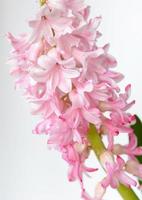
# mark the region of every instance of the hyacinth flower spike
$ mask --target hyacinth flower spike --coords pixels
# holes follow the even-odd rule
[[[98,30],[101,20],[100,16],[90,19],[89,15],[90,7],[85,4],[84,0],[40,0],[40,8],[34,19],[29,21],[29,25],[32,29],[31,33],[19,35],[17,38],[10,33],[6,34],[13,48],[10,54],[9,62],[13,67],[10,74],[15,78],[15,87],[22,90],[24,95],[27,99],[35,107],[30,111],[34,115],[39,115],[41,119],[33,130],[33,134],[46,134],[48,139],[48,146],[60,151],[62,158],[68,163],[68,177],[69,181],[79,181],[81,188],[81,198],[85,200],[103,200],[106,191],[109,186],[118,190],[121,196],[124,200],[138,200],[139,198],[130,187],[141,187],[135,177],[142,179],[142,164],[138,161],[137,156],[142,156],[142,148],[140,144],[138,147],[138,140],[132,127],[135,123],[135,116],[127,111],[136,101],[129,101],[131,89],[131,84],[126,85],[124,93],[119,89],[119,83],[124,77],[122,74],[114,70],[117,65],[117,61],[109,52],[109,45],[98,46],[97,42],[101,34]],[[102,167],[107,174],[96,186],[94,195],[90,195],[86,190],[84,182],[84,175],[90,176],[91,172],[95,174]],[[92,150],[95,152],[96,156],[100,162],[100,167],[87,165],[86,161],[89,157]],[[115,143],[115,138],[123,134],[128,136],[128,144]],[[106,144],[102,143],[104,138],[107,138]]]

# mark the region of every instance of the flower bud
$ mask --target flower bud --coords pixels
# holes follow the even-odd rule
[[[113,154],[109,151],[105,151],[105,152],[101,154],[100,159],[100,161],[103,167],[106,169],[106,163],[108,163],[113,164],[114,162]]]
[[[102,186],[100,182],[96,185],[95,192],[95,198],[93,199],[98,200],[102,200],[103,195],[104,196],[106,189],[103,187]]]
[[[142,164],[139,164],[139,162],[134,160],[128,160],[126,164],[126,171],[134,175],[135,176],[142,178]]]
[[[123,146],[119,144],[115,144],[113,148],[113,152],[115,155],[119,155],[124,153],[124,149]]]

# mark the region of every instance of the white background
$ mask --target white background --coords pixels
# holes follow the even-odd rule
[[[80,188],[78,183],[68,183],[67,176],[66,178],[67,167],[66,163],[60,158],[60,154],[54,151],[49,151],[46,144],[46,136],[41,136],[33,135],[31,130],[32,130],[36,121],[30,114],[28,105],[24,99],[20,94],[14,91],[14,86],[12,78],[9,75],[9,67],[5,64],[9,49],[8,41],[6,41],[5,34],[9,31],[17,35],[17,34],[28,31],[26,20],[34,14],[38,6],[38,2],[35,0],[0,0],[0,200],[80,200]],[[119,64],[117,70],[125,74],[126,77],[122,85],[129,83],[132,83],[132,99],[136,99],[136,104],[131,111],[141,116],[142,110],[142,60],[142,0],[90,0],[86,2],[92,6],[92,16],[98,15],[102,15],[103,19],[100,29],[103,34],[101,41],[101,43],[106,43],[110,42],[111,46],[110,52],[117,58]],[[121,199],[117,193],[112,193],[109,191],[104,199],[107,200],[117,200]],[[94,189],[94,184],[100,176],[96,175],[94,179],[87,181],[87,187],[92,193]]]

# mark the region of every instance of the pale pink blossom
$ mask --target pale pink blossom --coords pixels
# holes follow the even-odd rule
[[[37,63],[37,66],[35,66],[29,69],[29,72],[33,79],[38,82],[46,82],[49,89],[49,90],[54,91],[57,87],[62,91],[65,93],[67,93],[71,91],[72,87],[72,80],[70,79],[77,78],[80,74],[79,70],[76,66],[76,64],[74,58],[71,58],[67,60],[62,60],[60,55],[56,50],[54,47],[53,49],[49,51],[47,55],[43,55],[39,56]]]
[[[50,9],[62,10],[60,11],[65,12],[70,9],[71,10],[75,11],[73,12],[78,12],[85,8],[86,7],[84,3],[84,0],[59,0],[51,1],[53,0],[48,0],[47,3],[47,7],[48,5]]]
[[[57,12],[53,10],[50,10],[48,6],[43,6],[40,10],[35,19],[28,22],[30,26],[33,30],[31,37],[30,36],[29,41],[33,43],[34,42],[41,40],[43,38],[51,45],[55,45],[55,31],[56,33],[56,37],[66,33],[65,31],[68,29],[70,30],[70,29],[72,25],[72,19],[71,17],[63,16],[61,12]]]
[[[82,193],[82,198],[86,200],[104,200],[102,199],[105,193],[106,190],[103,186],[102,188],[102,184],[99,182],[96,186],[94,194],[94,196],[92,197],[85,191],[87,190],[83,190]]]
[[[88,158],[89,154],[89,151],[86,145],[85,144],[81,144],[75,143],[64,147],[62,153],[62,155],[63,159],[67,161],[69,165],[69,169],[68,174],[69,181],[73,181],[77,179],[79,180],[81,185],[82,191],[84,191],[83,178],[83,173],[87,173],[96,171],[98,169],[86,167],[84,163],[84,161]]]
[[[135,176],[140,178],[141,180],[142,178],[142,164],[141,164],[136,160],[128,160],[126,164],[126,171],[134,175]]]
[[[142,155],[142,147],[137,147],[138,143],[137,145],[137,137],[132,133],[130,134],[129,135],[129,143],[127,145],[115,144],[113,148],[113,152],[118,155],[121,154],[125,154],[132,158],[133,160],[137,154],[137,156],[138,156]]]
[[[116,161],[113,162],[115,163],[110,163],[109,160],[106,162],[105,163],[105,169],[107,172],[107,176],[103,179],[102,183],[101,183],[104,188],[108,187],[109,185],[113,188],[117,188],[119,185],[119,183],[121,183],[129,187],[132,186],[136,186],[136,181],[129,177],[126,173],[124,169],[125,163],[123,159],[121,157],[117,156]]]

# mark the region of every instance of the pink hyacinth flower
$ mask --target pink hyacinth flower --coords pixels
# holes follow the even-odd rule
[[[116,188],[120,185],[118,184],[121,183],[127,186],[128,187],[132,186],[136,186],[137,183],[131,178],[126,174],[124,169],[125,163],[123,159],[121,157],[117,156],[116,161],[117,162],[110,163],[109,161],[104,163],[105,167],[105,168],[107,172],[107,177],[104,178],[102,182],[102,186],[105,188],[109,186],[109,184],[112,188]]]

